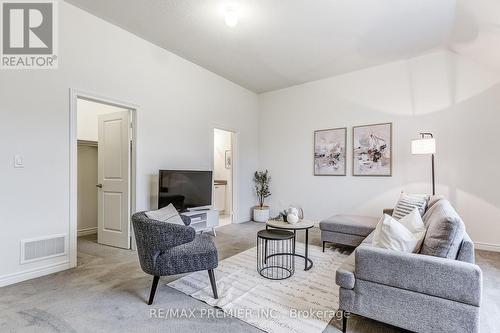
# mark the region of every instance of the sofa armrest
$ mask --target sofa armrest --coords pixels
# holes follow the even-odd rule
[[[467,233],[466,232],[463,239],[457,256],[457,260],[474,264],[475,262],[475,249],[473,241],[471,239]]]
[[[399,252],[380,248],[360,247],[356,249],[355,260],[355,278],[368,281],[425,294],[476,306],[480,306],[482,287],[482,270],[476,265],[456,260],[417,254]]]

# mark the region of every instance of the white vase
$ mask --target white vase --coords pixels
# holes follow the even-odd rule
[[[289,209],[288,207],[287,214],[292,214],[298,216],[298,209],[294,207],[290,207]]]
[[[294,224],[298,222],[299,220],[298,216],[294,214],[290,213],[287,216],[287,222],[290,224]]]
[[[270,215],[269,211],[269,207],[263,207],[255,206],[253,212],[253,220],[256,222],[266,223],[269,219],[269,215]]]

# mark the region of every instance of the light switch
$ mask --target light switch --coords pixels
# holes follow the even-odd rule
[[[21,155],[15,155],[14,158],[14,167],[17,168],[23,168],[24,166],[24,157]]]

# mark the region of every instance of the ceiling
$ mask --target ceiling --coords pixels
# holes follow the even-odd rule
[[[257,93],[265,92],[415,56],[443,46],[449,47],[451,39],[460,41],[477,36],[475,21],[471,23],[470,10],[463,4],[497,2],[493,0],[246,0],[140,0],[66,0],[85,10]],[[240,23],[232,29],[224,24],[224,11],[229,6],[237,8]],[[457,29],[457,16],[464,23]]]

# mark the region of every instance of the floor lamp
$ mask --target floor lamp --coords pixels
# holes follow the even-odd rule
[[[411,150],[412,154],[421,155],[431,155],[432,181],[432,194],[435,195],[435,165],[434,167],[435,162],[436,144],[434,137],[432,133],[420,133],[421,138],[412,140],[411,145]]]

